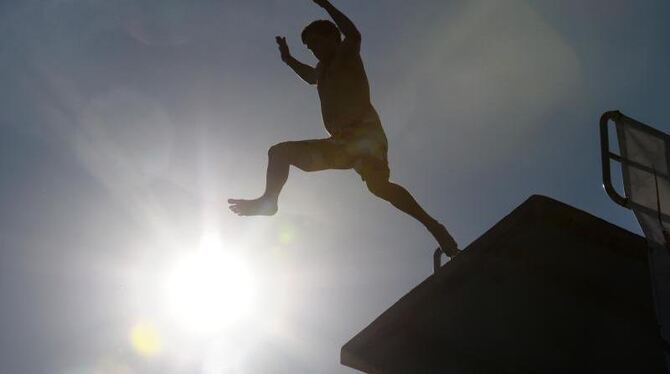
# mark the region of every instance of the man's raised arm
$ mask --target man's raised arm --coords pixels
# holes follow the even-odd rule
[[[328,12],[331,17],[345,37],[345,40],[349,39],[349,41],[360,42],[361,38],[361,34],[350,19],[337,9],[327,0],[313,0],[314,2]]]
[[[302,63],[290,55],[289,49],[286,42],[286,38],[277,36],[276,41],[279,47],[280,52],[282,61],[283,61],[290,67],[306,82],[310,84],[317,84],[317,76],[316,69],[308,65]]]

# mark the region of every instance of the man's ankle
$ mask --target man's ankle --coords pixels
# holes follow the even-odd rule
[[[265,201],[277,203],[278,199],[278,194],[275,194],[265,193],[259,198]]]

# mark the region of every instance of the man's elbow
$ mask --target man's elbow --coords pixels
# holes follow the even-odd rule
[[[311,85],[315,85],[317,84],[317,80],[316,76],[306,76],[308,77],[303,77],[303,80],[307,83]]]
[[[360,43],[362,38],[361,34],[357,29],[353,29],[346,34],[346,38],[354,42]]]

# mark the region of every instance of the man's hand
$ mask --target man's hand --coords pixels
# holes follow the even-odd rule
[[[354,42],[354,49],[357,53],[361,38],[360,33],[355,26],[352,21],[348,18],[327,0],[313,0],[313,2],[323,8],[331,17],[340,31],[345,37],[345,41],[349,40]]]
[[[313,0],[317,5],[321,7],[325,7],[325,6],[330,3],[326,0]]]
[[[291,56],[290,53],[289,48],[286,42],[286,38],[284,37],[276,36],[276,41],[278,45],[282,61],[286,62],[289,57]]]

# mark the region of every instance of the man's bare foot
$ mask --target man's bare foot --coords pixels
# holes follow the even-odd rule
[[[237,199],[229,199],[228,202],[230,205],[229,209],[238,215],[243,216],[251,216],[260,215],[269,216],[273,215],[277,212],[278,208],[276,199],[264,197],[259,197],[261,198],[251,200]]]
[[[453,258],[460,253],[458,246],[456,242],[446,229],[444,225],[437,223],[437,224],[429,228],[429,230],[433,236],[434,236],[443,252],[449,257]]]

